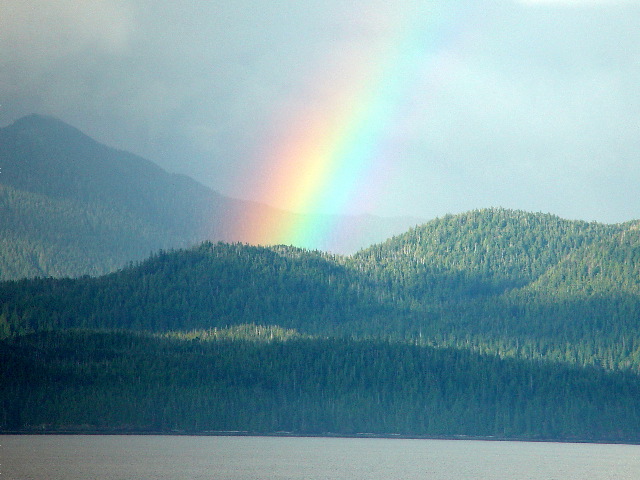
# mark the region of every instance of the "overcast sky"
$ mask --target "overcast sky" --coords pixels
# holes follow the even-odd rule
[[[378,115],[369,166],[361,169],[361,181],[351,185],[350,198],[331,213],[370,213],[387,216],[408,215],[429,219],[446,214],[493,206],[554,213],[567,218],[613,222],[640,219],[640,1],[555,0],[436,1],[419,0],[252,0],[179,2],[151,0],[0,0],[0,127],[30,113],[53,114],[102,142],[146,157],[171,172],[184,173],[226,195],[293,208],[272,195],[268,182],[274,154],[310,135],[313,121],[338,130],[336,111],[347,110],[359,95],[384,101],[384,110],[359,109]],[[368,122],[354,113],[355,130]]]

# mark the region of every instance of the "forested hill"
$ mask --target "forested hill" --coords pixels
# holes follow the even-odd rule
[[[146,159],[102,145],[75,128],[57,119],[31,114],[0,130],[0,280],[42,276],[56,277],[105,274],[122,267],[128,262],[141,260],[161,249],[189,247],[205,240],[220,241],[249,241],[253,221],[266,218],[289,225],[296,215],[254,203],[225,197],[185,176],[168,173]],[[385,219],[369,216],[358,216],[343,222],[346,226],[325,243],[304,245],[313,248],[325,248],[338,252],[351,252],[405,230],[417,222],[407,218]]]
[[[208,238],[223,238],[223,224],[218,231],[208,231],[204,220],[204,212],[210,212],[213,218],[216,213],[241,209],[232,200],[227,199],[186,177],[169,174],[151,162],[129,153],[110,148],[95,141],[78,130],[54,118],[31,114],[0,130],[0,279],[40,276],[71,276],[102,274],[120,268],[130,261],[143,259],[161,248],[185,247]]]
[[[612,225],[565,220],[551,214],[538,214],[502,209],[485,209],[457,215],[448,215],[412,229],[408,232],[366,249],[355,256],[355,262],[392,280],[413,283],[419,288],[437,287],[453,283],[446,280],[451,279],[468,294],[495,293],[529,284],[547,272],[570,254],[582,255],[585,247],[596,243],[596,250],[602,250],[616,236],[632,230],[634,224]]]
[[[195,248],[157,254],[143,262],[107,276],[72,280],[45,279],[0,283],[0,329],[16,333],[47,328],[122,328],[155,331],[219,328],[246,323],[277,325],[309,334],[386,337],[429,341],[438,344],[489,350],[502,354],[535,358],[542,356],[587,364],[639,367],[640,280],[638,276],[640,240],[636,224],[608,225],[563,220],[550,215],[491,209],[438,219],[350,257],[345,257],[281,246],[269,248],[239,244],[207,243]]]
[[[126,432],[202,433],[223,432],[358,435],[418,435],[577,441],[640,442],[640,379],[634,374],[590,368],[578,369],[566,365],[508,359],[456,349],[438,348],[385,341],[308,338],[282,329],[253,327],[157,336],[127,332],[43,332],[0,341],[0,414],[0,431],[47,432]]]
[[[640,442],[640,277],[640,234],[637,223],[610,225],[563,220],[554,216],[491,208],[440,218],[349,257],[283,246],[270,247],[208,242],[189,249],[162,252],[120,271],[97,278],[20,280],[0,283],[0,413],[0,430],[204,432],[211,430],[345,434],[468,435],[509,438]]]

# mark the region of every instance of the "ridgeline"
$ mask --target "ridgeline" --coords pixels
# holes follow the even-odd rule
[[[207,242],[190,249],[161,252],[117,272],[99,277],[18,280],[0,283],[0,325],[2,366],[0,427],[6,431],[69,430],[191,432],[234,430],[265,433],[283,431],[305,434],[388,434],[640,442],[639,370],[640,366],[640,235],[637,222],[612,225],[563,220],[555,216],[489,208],[440,218],[347,257],[283,246],[269,247]]]

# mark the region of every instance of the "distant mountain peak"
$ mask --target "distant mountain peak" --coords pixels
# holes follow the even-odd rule
[[[62,128],[80,133],[80,130],[57,118],[52,116],[33,113],[15,120],[8,128],[17,128],[21,129],[30,128],[55,128],[59,129]]]
[[[0,133],[4,133],[7,138],[23,138],[29,143],[36,141],[48,143],[55,145],[64,146],[63,149],[70,148],[93,148],[105,149],[110,148],[101,144],[77,128],[55,117],[38,114],[31,114],[18,119],[8,126],[0,130]]]

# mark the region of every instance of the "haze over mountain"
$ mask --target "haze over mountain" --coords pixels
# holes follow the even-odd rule
[[[243,241],[255,243],[270,243],[254,233],[253,223],[266,220],[275,224],[291,224],[300,216],[255,203],[227,198],[183,175],[169,174],[151,162],[135,155],[110,148],[91,139],[78,130],[54,118],[31,114],[0,130],[0,236],[0,279],[39,276],[73,276],[108,272],[162,249],[185,247],[204,240]],[[350,253],[400,232],[417,223],[414,219],[404,218],[384,219],[371,216],[345,218],[331,237],[313,240],[301,246],[343,253]]]
[[[256,1],[162,3],[147,0],[89,1],[4,0],[0,25],[0,123],[2,127],[33,111],[64,119],[100,141],[151,159],[167,170],[185,174],[227,196],[257,201],[290,211],[310,213],[368,213],[385,216],[408,215],[427,219],[489,206],[555,213],[565,218],[614,223],[640,217],[640,175],[638,122],[640,101],[640,3],[636,0],[403,0],[392,2],[361,0]],[[291,174],[289,188],[307,171],[322,172],[302,202],[282,191],[281,174]],[[320,202],[326,192],[339,193],[337,204],[328,207]]]

